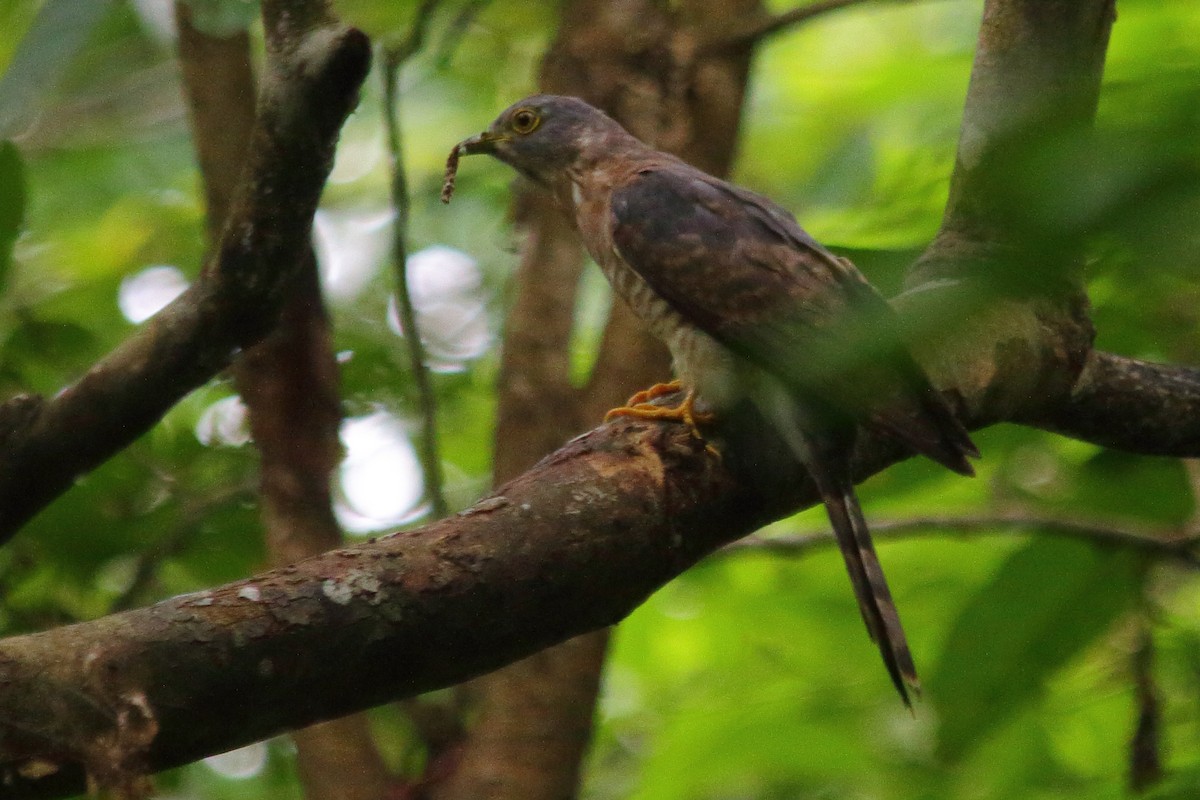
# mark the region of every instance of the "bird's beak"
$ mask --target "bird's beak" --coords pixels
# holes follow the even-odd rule
[[[465,155],[484,154],[497,154],[497,144],[511,140],[509,136],[489,130],[464,140],[457,144],[451,151],[447,159],[445,177],[441,194],[441,202],[449,203],[453,194],[456,175],[460,157]]]
[[[496,152],[496,144],[508,140],[508,136],[490,131],[486,131],[477,135],[464,140],[457,145],[456,150],[461,155],[490,154]]]

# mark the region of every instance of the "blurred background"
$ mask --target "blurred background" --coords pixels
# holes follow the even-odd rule
[[[1150,736],[1166,777],[1149,786],[1150,797],[1200,797],[1200,584],[1192,567],[1086,541],[1090,529],[1177,536],[1199,533],[1200,467],[1176,460],[1135,457],[1010,424],[979,431],[980,477],[964,481],[927,462],[903,462],[860,487],[866,514],[881,531],[880,550],[928,692],[911,716],[896,699],[862,626],[836,550],[746,547],[718,554],[655,594],[614,633],[580,796],[589,800],[726,800],[790,798],[1099,798],[1128,796],[1132,741],[1150,702],[1158,716]],[[57,37],[26,39],[44,2],[0,0],[0,75],[20,48],[43,54],[36,84],[7,75],[0,88],[0,133],[15,145],[0,165],[0,194],[24,186],[24,224],[0,270],[0,395],[58,392],[195,280],[205,253],[203,198],[181,85],[172,4],[159,0],[105,3],[66,18]],[[983,3],[970,0],[863,3],[815,18],[767,40],[754,53],[733,178],[790,208],[815,238],[849,253],[886,295],[898,292],[905,268],[937,232],[946,198]],[[433,18],[431,43],[405,64],[398,83],[411,204],[408,279],[437,399],[446,496],[451,510],[467,506],[491,485],[499,349],[518,253],[509,215],[511,172],[489,159],[463,162],[453,204],[438,203],[445,154],[455,142],[484,128],[501,108],[536,89],[539,65],[559,23],[559,3],[491,0],[446,44],[454,9]],[[1122,0],[1108,53],[1095,139],[1084,149],[1043,154],[1056,164],[1077,162],[1087,181],[1042,187],[1029,223],[1087,239],[1087,284],[1100,348],[1139,358],[1200,363],[1200,5],[1188,0]],[[0,550],[0,635],[39,630],[240,578],[266,567],[257,506],[257,457],[233,381],[220,377],[178,404],[155,429],[77,484]],[[372,74],[346,127],[313,233],[341,373],[343,460],[335,475],[335,515],[349,537],[367,537],[431,519],[416,443],[418,403],[393,295],[392,206],[380,76]],[[293,745],[283,737],[159,776],[160,796],[212,800],[301,798]],[[383,760],[396,775],[420,775],[428,756],[409,713],[391,706],[370,712],[370,725]],[[611,300],[595,269],[586,273],[576,305],[570,367],[581,383],[595,358]],[[337,12],[381,41],[404,35],[418,10],[411,0],[344,0]],[[260,49],[256,4],[235,0],[192,3],[197,27],[215,36],[246,29]],[[773,525],[762,537],[821,532],[827,523],[819,508]],[[1073,524],[1084,539],[1059,535]],[[1039,181],[1036,165],[1018,179]]]

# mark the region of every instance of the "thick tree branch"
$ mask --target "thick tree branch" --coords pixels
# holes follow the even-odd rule
[[[1072,391],[1059,402],[1049,404],[1030,423],[1071,437],[1134,453],[1196,458],[1200,451],[1200,369],[1141,361],[1103,352],[1091,351],[1084,369]]]
[[[1111,26],[1115,17],[1114,0],[1077,0],[1073,2],[1038,0],[987,0],[965,104],[955,166],[941,230],[907,277],[910,286],[941,278],[975,277],[991,287],[1025,295],[1031,292],[1047,296],[1078,292],[1079,243],[1055,230],[1049,238],[1036,235],[1037,228],[1023,216],[1036,208],[1037,182],[1031,180],[1030,156],[1052,143],[1081,142],[1091,128],[1096,109]],[[1065,172],[1057,178],[1069,184],[1081,181],[1082,175]]]
[[[0,642],[0,778],[8,797],[55,796],[80,790],[84,769],[103,785],[116,776],[166,767],[402,696],[455,683],[571,636],[613,624],[655,589],[712,550],[796,506],[802,476],[749,419],[729,429],[728,458],[719,463],[678,427],[622,422],[583,436],[470,511],[413,532],[330,553],[230,585],[85,623]],[[754,466],[739,461],[739,452],[755,452]]]
[[[975,398],[968,414],[978,424],[1001,420],[1025,423],[1103,445],[1143,454],[1190,456],[1200,451],[1200,371],[1148,363],[1092,350],[1093,331],[1082,289],[1080,240],[1062,229],[1043,236],[1025,215],[1038,208],[1028,159],[1050,143],[1084,145],[1097,105],[1106,49],[1115,12],[1112,0],[1049,3],[1042,0],[990,0],[986,4],[964,112],[958,154],[943,222],[936,238],[909,272],[908,286],[927,290],[901,300],[912,318],[939,320],[943,334],[927,331],[916,339],[926,359],[939,361],[950,383],[966,398]],[[1059,180],[1082,186],[1083,176],[1064,172]],[[924,314],[913,312],[928,298]],[[938,287],[947,277],[957,284]]]
[[[1098,101],[1108,39],[1115,13],[1112,0],[1053,2],[1042,0],[987,0],[965,104],[956,161],[943,220],[937,236],[905,276],[908,287],[927,289],[953,282],[947,291],[922,291],[910,304],[931,300],[924,315],[909,317],[937,322],[915,339],[925,359],[940,361],[953,386],[979,404],[966,410],[978,424],[999,420],[1031,420],[1069,394],[1092,350],[1093,330],[1081,281],[1082,248],[1078,238],[1026,217],[1038,206],[1030,158],[1051,143],[1082,142],[1090,130]],[[1083,176],[1066,172],[1057,178],[1067,185],[1079,184]]]
[[[274,54],[268,62],[247,169],[217,250],[193,286],[80,379],[48,401],[22,394],[0,408],[0,541],[8,539],[26,521],[88,471],[147,431],[176,401],[226,367],[237,349],[253,344],[270,330],[301,265],[313,214],[329,168],[339,128],[352,107],[369,61],[369,43],[359,31],[333,25],[308,30],[294,49]]]
[[[102,780],[109,773],[159,769],[392,699],[460,681],[560,640],[616,622],[661,585],[710,552],[817,498],[810,482],[753,415],[732,416],[715,440],[726,457],[715,461],[679,426],[625,420],[582,436],[471,510],[417,531],[326,554],[243,581],[90,622],[0,641],[0,720],[0,782],[12,797],[58,796],[80,790],[84,768]],[[865,439],[856,452],[860,478],[901,458],[893,443]]]

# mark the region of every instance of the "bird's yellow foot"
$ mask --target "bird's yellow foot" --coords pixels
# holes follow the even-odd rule
[[[717,415],[700,411],[695,408],[695,391],[689,389],[684,399],[678,406],[658,406],[646,401],[678,391],[683,387],[678,380],[669,383],[661,383],[633,395],[626,405],[610,410],[605,417],[606,422],[621,416],[637,418],[680,422],[686,425],[693,437],[705,443],[706,451],[719,458],[720,454],[713,445],[708,444],[698,426],[714,423]]]
[[[645,390],[637,392],[628,399],[622,408],[629,408],[648,403],[653,400],[665,395],[684,390],[680,380],[676,379],[668,382],[657,383]],[[614,413],[620,409],[614,409],[606,415],[605,421],[609,421],[612,416],[622,416]]]

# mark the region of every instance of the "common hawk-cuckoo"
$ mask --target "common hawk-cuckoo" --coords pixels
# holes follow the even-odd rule
[[[639,141],[607,115],[576,98],[540,94],[521,100],[500,114],[487,131],[463,141],[452,151],[444,200],[448,200],[458,156],[489,153],[553,192],[573,212],[582,240],[617,292],[670,348],[678,381],[688,391],[684,402],[671,411],[643,402],[662,390],[642,394],[614,413],[681,419],[694,427],[705,411],[720,411],[750,398],[809,471],[828,511],[865,623],[906,706],[919,684],[905,636],[854,491],[848,458],[858,426],[887,434],[958,473],[974,474],[966,457],[979,455],[966,431],[899,340],[894,312],[851,263],[830,253],[801,229],[791,214],[767,198],[714,177]]]

